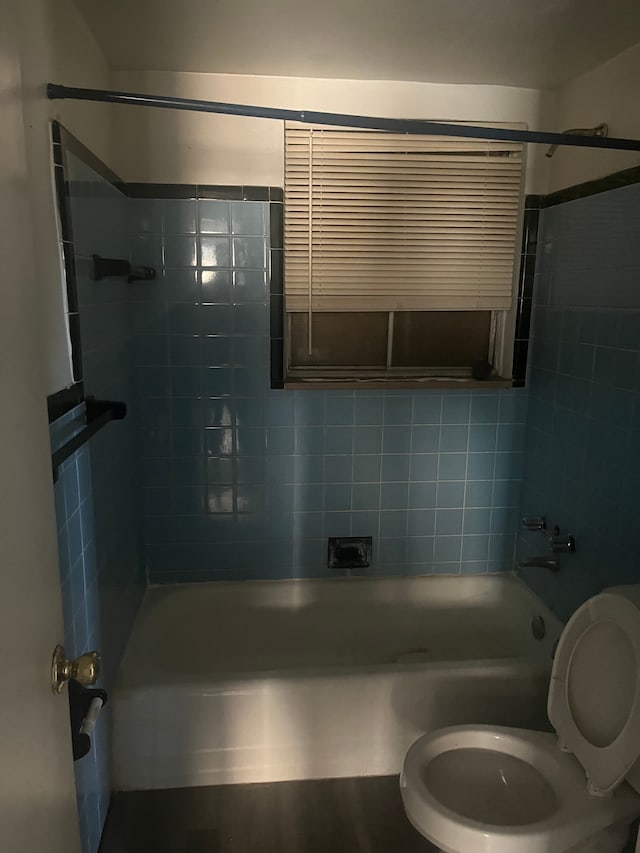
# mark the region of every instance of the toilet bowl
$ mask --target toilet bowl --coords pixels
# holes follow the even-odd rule
[[[447,853],[620,853],[625,844],[631,822],[640,815],[640,669],[640,586],[613,589],[586,602],[569,621],[559,642],[552,673],[547,711],[557,734],[487,725],[446,727],[421,737],[408,751],[401,776],[401,792],[406,814],[419,833]]]
[[[595,797],[587,792],[583,768],[574,757],[560,750],[557,739],[553,734],[492,726],[454,726],[426,735],[413,744],[406,757],[401,777],[401,788],[405,810],[413,825],[434,844],[448,853],[560,853],[575,848],[578,840],[588,840],[612,827],[616,827],[617,852],[624,844],[629,823],[640,813],[640,797],[628,785],[620,786],[612,796]]]

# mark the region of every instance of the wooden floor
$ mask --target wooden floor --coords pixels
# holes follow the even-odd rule
[[[99,853],[433,853],[436,849],[412,828],[403,811],[397,776],[236,785],[118,793],[113,796]]]

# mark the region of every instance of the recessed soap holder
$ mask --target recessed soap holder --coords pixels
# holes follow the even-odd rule
[[[329,537],[328,544],[328,568],[333,569],[344,569],[365,568],[370,566],[372,557],[372,537]]]

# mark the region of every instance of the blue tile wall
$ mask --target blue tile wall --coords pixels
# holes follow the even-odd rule
[[[530,392],[522,510],[523,514],[546,514],[550,521],[577,538],[576,555],[561,556],[561,569],[556,576],[540,570],[523,570],[523,578],[564,619],[584,600],[609,585],[640,581],[640,562],[636,538],[640,517],[640,289],[640,185],[636,184],[545,209],[534,299],[533,335],[529,380]],[[526,558],[545,552],[546,544],[540,534],[519,534],[518,555]]]
[[[141,530],[140,475],[134,365],[135,331],[131,325],[130,286],[120,279],[93,280],[91,256],[95,253],[105,257],[128,258],[129,250],[127,198],[72,154],[67,153],[68,179],[77,280],[85,390],[87,395],[127,402],[127,419],[109,424],[63,464],[55,490],[64,612],[66,649],[74,656],[93,648],[100,650],[104,662],[100,683],[109,692],[144,589],[145,577]],[[109,704],[99,718],[91,752],[74,764],[83,853],[96,853],[109,802]],[[54,449],[84,425],[84,412],[82,406],[52,424],[50,437]]]
[[[103,648],[103,634],[100,610],[100,585],[98,575],[89,447],[85,445],[59,467],[59,476],[54,489],[58,530],[59,563],[60,567],[65,637],[65,649],[71,658],[91,649]],[[80,832],[83,853],[93,853],[97,850],[109,803],[110,790],[108,764],[108,705],[98,720],[95,731],[93,748],[88,755],[74,763]],[[50,426],[51,450],[55,450],[84,427],[84,405],[80,405]]]
[[[134,259],[163,269],[161,279],[139,286],[134,314],[143,470],[144,533],[147,568],[151,582],[178,582],[216,579],[326,577],[328,536],[371,535],[374,541],[373,574],[504,571],[513,567],[527,400],[526,392],[280,391],[269,388],[268,204],[257,202],[131,199],[130,212]]]
[[[101,399],[124,401],[128,407],[125,420],[111,423],[91,439],[90,452],[100,600],[103,628],[103,654],[106,684],[110,684],[115,676],[146,583],[141,527],[141,468],[138,425],[139,417],[134,360],[137,337],[131,314],[139,282],[129,283],[122,277],[94,281],[92,255],[128,259],[130,251],[128,198],[70,152],[67,156],[77,282],[85,394]]]

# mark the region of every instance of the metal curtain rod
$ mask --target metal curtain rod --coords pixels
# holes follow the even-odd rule
[[[556,145],[568,145],[582,147],[640,151],[640,140],[608,137],[586,137],[582,135],[475,126],[420,120],[408,120],[311,111],[303,111],[216,102],[167,96],[73,87],[50,83],[46,86],[48,99],[69,99],[164,108],[290,121],[370,129],[411,134],[428,134]]]

